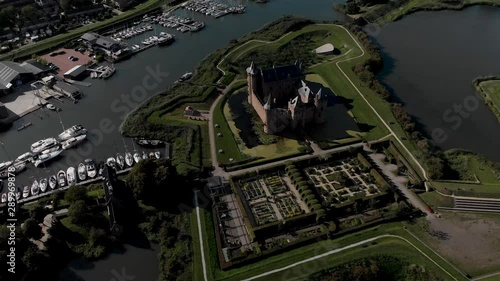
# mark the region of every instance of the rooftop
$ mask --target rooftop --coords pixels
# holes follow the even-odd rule
[[[263,79],[263,81],[267,83],[270,82],[275,82],[284,80],[288,78],[288,77],[293,78],[303,77],[304,75],[297,64],[292,64],[288,65],[270,68],[261,70]]]
[[[31,73],[31,72],[25,69],[18,64],[14,62],[8,61],[1,61],[0,64],[0,89],[5,89],[10,88],[12,80],[18,75],[21,74]]]

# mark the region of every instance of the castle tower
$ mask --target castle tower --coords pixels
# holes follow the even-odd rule
[[[328,98],[326,94],[322,93],[322,92],[321,88],[317,93],[314,98],[315,110],[315,115],[314,117],[315,123],[324,123],[326,119],[326,110],[327,106]]]
[[[248,95],[248,103],[252,105],[253,100],[252,96],[257,94],[258,82],[258,70],[253,61],[252,61],[251,65],[247,68],[247,75]]]
[[[264,124],[264,132],[269,134],[273,134],[273,130],[271,122],[272,122],[272,116],[271,118],[272,113],[273,105],[272,95],[270,94],[268,97],[267,101],[263,107],[265,111],[265,116],[264,120],[262,120]]]

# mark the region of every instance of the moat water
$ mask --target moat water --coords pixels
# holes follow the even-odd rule
[[[429,134],[436,129],[442,129],[447,136],[444,142],[441,134],[440,145],[443,149],[456,148],[465,148],[485,155],[492,160],[500,161],[500,151],[497,144],[500,137],[500,126],[489,109],[480,102],[472,104],[470,97],[476,97],[470,82],[477,76],[500,73],[499,55],[500,43],[500,9],[484,7],[473,7],[457,12],[446,11],[415,13],[400,21],[383,26],[379,35],[375,37],[381,46],[386,60],[386,65],[381,77],[403,103],[408,111],[415,116]],[[77,104],[67,103],[56,105],[62,108],[61,117],[65,125],[81,124],[90,130],[89,139],[96,145],[89,145],[72,157],[65,157],[45,169],[33,169],[18,176],[19,183],[26,184],[34,177],[41,177],[54,173],[53,165],[74,166],[84,158],[104,159],[124,149],[118,129],[125,115],[139,103],[170,85],[182,74],[193,69],[202,59],[215,50],[226,46],[231,39],[238,38],[286,14],[290,14],[323,20],[343,20],[344,16],[333,11],[332,4],[345,1],[305,0],[273,0],[263,5],[248,1],[247,12],[242,15],[232,15],[217,19],[191,13],[185,14],[206,22],[206,29],[194,34],[176,34],[176,41],[172,46],[162,48],[154,47],[116,65],[117,73],[108,80],[86,80],[93,84],[89,88],[81,87],[86,96]],[[62,130],[57,114],[38,111],[37,115],[31,114],[18,121],[9,131],[0,133],[0,139],[4,144],[10,157],[14,158],[27,151],[32,143],[40,139],[57,135]],[[156,280],[158,264],[149,253],[131,250],[95,263],[93,267],[79,268],[71,267],[75,275],[85,280],[112,280],[111,270],[120,271],[125,262],[138,265],[137,270],[129,274],[153,274],[137,280]],[[443,116],[455,104],[461,104],[475,109],[460,117],[462,123],[457,126],[456,112],[452,114],[453,122]],[[155,87],[147,87],[143,94],[129,100],[133,88],[142,85],[146,76],[152,77]],[[20,132],[15,129],[24,122],[33,122],[32,126]],[[0,161],[6,161],[7,155],[1,149]],[[128,148],[132,150],[132,143],[127,141]],[[160,31],[173,32],[166,28]]]

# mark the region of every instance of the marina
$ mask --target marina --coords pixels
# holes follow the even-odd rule
[[[197,12],[206,15],[213,16],[214,18],[218,18],[230,14],[239,14],[244,13],[246,8],[244,5],[232,6],[215,1],[209,0],[192,0],[182,5],[183,8],[187,10]]]

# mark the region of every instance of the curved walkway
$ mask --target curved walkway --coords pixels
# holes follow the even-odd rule
[[[305,263],[320,259],[328,256],[334,254],[357,247],[383,238],[395,238],[400,239],[410,245],[417,250],[417,251],[428,259],[454,280],[458,280],[449,272],[441,266],[419,248],[411,242],[405,238],[397,235],[385,234],[386,235],[381,235],[354,243],[344,247],[329,251],[319,255],[314,256],[292,264],[251,277],[243,280],[244,281],[248,281],[253,280],[267,276],[276,273],[287,270]]]

